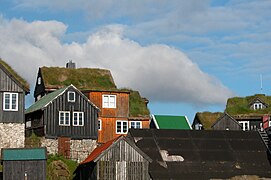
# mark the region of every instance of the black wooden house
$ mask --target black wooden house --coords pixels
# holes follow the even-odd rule
[[[13,70],[7,63],[0,59],[0,148],[7,148],[11,147],[15,148],[24,146],[24,123],[25,101],[25,96],[30,92],[29,85],[26,81]],[[16,138],[13,137],[16,136]]]
[[[72,144],[71,140],[79,140],[81,145],[83,139],[85,143],[87,139],[88,140],[94,140],[96,144],[98,129],[98,113],[99,109],[83,94],[74,86],[70,84],[70,86],[59,89],[51,93],[44,96],[36,102],[26,110],[26,137],[30,137],[32,133],[40,137],[45,137],[45,139],[51,139],[51,141],[57,140],[56,144],[58,144],[58,149],[52,150],[51,154],[52,153],[63,153],[67,156],[74,156],[70,154]],[[50,146],[44,142],[42,144],[47,147]],[[77,147],[77,151],[80,152],[79,147]],[[89,144],[86,146],[90,146]]]

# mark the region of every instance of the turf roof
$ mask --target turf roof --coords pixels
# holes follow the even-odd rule
[[[1,65],[15,78],[18,82],[22,84],[23,88],[28,91],[30,90],[30,87],[26,80],[24,80],[21,76],[17,74],[17,72],[12,69],[11,66],[8,65],[5,61],[0,58],[0,65]]]
[[[94,68],[83,68],[71,69],[60,67],[42,67],[41,70],[43,80],[46,88],[58,88],[56,89],[72,84],[82,91],[85,90],[116,90],[117,88],[113,80],[113,78],[109,70]]]
[[[229,98],[227,102],[226,109],[225,111],[231,115],[256,115],[271,114],[271,96],[266,96],[263,94],[256,94],[252,96],[241,97],[237,97]],[[265,109],[256,110],[250,109],[250,104],[257,98],[258,98],[262,101],[268,105],[269,106]]]
[[[129,103],[129,108],[130,116],[149,116],[150,113],[149,110],[146,105],[144,100],[140,95],[138,91],[136,91],[130,90]]]
[[[201,123],[206,131],[207,130],[213,129],[211,127],[223,113],[221,112],[197,112],[195,118],[199,118],[198,119]]]

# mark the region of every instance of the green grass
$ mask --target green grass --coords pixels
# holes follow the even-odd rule
[[[256,95],[244,97],[239,97],[229,98],[227,102],[226,109],[225,111],[231,115],[243,115],[241,114],[250,115],[258,115],[267,114],[271,114],[271,96],[267,96],[260,94],[256,94]],[[249,105],[255,98],[259,98],[267,104],[269,105],[269,107],[265,109],[258,110],[256,111],[252,109],[250,109]]]
[[[70,178],[71,179],[72,179],[74,175],[73,174],[73,173],[77,167],[78,165],[78,163],[72,160],[68,159],[65,158],[65,157],[58,155],[48,155],[47,162],[47,179],[50,179],[50,172],[51,172],[49,168],[51,163],[55,161],[59,161],[59,160],[63,162],[67,167],[69,172]]]
[[[26,80],[24,80],[21,76],[16,73],[18,72],[16,72],[5,62],[0,58],[0,64],[4,66],[15,78],[16,79],[25,87],[28,89],[30,88],[30,87]]]

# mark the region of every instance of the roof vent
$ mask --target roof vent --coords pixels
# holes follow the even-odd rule
[[[74,62],[73,63],[71,59],[67,64],[66,62],[66,68],[71,69],[76,69],[76,66]]]

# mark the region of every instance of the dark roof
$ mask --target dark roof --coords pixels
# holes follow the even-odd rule
[[[88,163],[94,161],[92,162],[97,162],[101,157],[105,155],[105,154],[110,148],[115,146],[119,141],[123,140],[125,141],[135,149],[136,149],[139,154],[140,154],[149,161],[151,162],[151,159],[145,154],[136,146],[135,145],[131,140],[123,136],[120,136],[116,138],[109,141],[94,149],[90,155],[82,162],[81,161],[80,165]]]
[[[241,97],[237,97],[229,98],[227,101],[225,112],[229,113],[232,116],[261,116],[265,114],[271,114],[271,106],[269,106],[271,103],[271,96],[267,96],[263,94],[256,94],[252,96]],[[264,109],[263,109],[253,110],[255,109],[250,109],[250,105],[254,103],[257,99],[258,100],[268,107]]]
[[[44,96],[33,104],[27,109],[26,108],[25,114],[28,114],[39,110],[43,110],[49,103],[64,93],[70,87],[71,87],[78,92],[81,96],[85,97],[86,100],[91,104],[98,109],[100,109],[95,105],[82,93],[74,86],[73,85],[69,85],[69,86],[59,89],[55,91]]]
[[[202,124],[204,129],[207,130],[213,129],[210,127],[216,122],[218,118],[220,118],[223,113],[221,112],[197,112],[195,116],[193,124],[194,124],[194,123],[196,119]]]
[[[44,82],[45,88],[46,89],[58,89],[69,85],[72,84],[82,91],[85,90],[117,90],[117,88],[113,80],[113,78],[110,71],[105,69],[91,68],[81,68],[73,69],[61,67],[41,67],[40,70]]]
[[[0,58],[0,68],[11,76],[9,77],[12,78],[15,82],[19,83],[17,84],[23,88],[26,93],[29,93],[30,91],[30,86],[26,80],[25,80],[12,69],[11,66],[10,66],[4,61]]]
[[[180,177],[183,179],[223,179],[241,175],[255,175],[261,177],[271,178],[271,166],[267,154],[267,150],[257,131],[204,131],[182,130],[169,130],[147,129],[130,129],[128,136],[132,138],[138,147],[150,157],[153,161],[150,165],[149,170],[150,174],[153,179],[179,179]]]
[[[155,124],[157,129],[183,129],[188,130],[192,129],[188,120],[186,116],[182,116],[164,115],[152,115],[152,122],[153,120]]]
[[[5,161],[14,161],[31,160],[45,160],[47,159],[46,154],[46,148],[12,148],[8,149],[4,148],[3,150],[2,148],[2,160]]]

